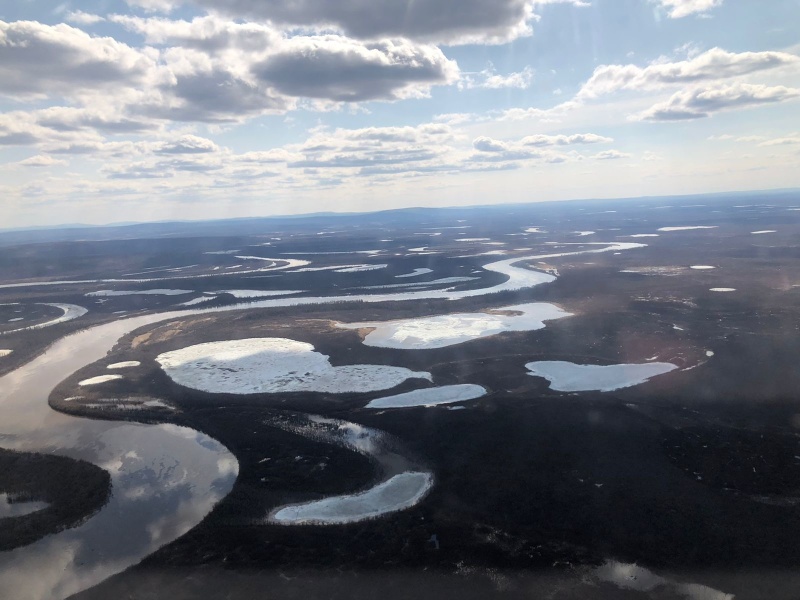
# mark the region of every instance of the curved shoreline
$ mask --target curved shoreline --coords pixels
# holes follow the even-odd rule
[[[81,368],[101,359],[123,336],[141,327],[176,318],[216,312],[343,302],[379,302],[430,299],[454,300],[528,288],[555,280],[554,276],[513,265],[524,261],[639,248],[644,244],[611,242],[598,249],[511,258],[484,265],[483,269],[508,276],[508,280],[492,287],[465,291],[434,290],[391,294],[272,299],[215,308],[165,312],[122,319],[83,329],[57,340],[32,360],[0,378],[0,434],[2,446],[14,450],[55,453],[87,460],[109,471],[112,477],[112,500],[83,525],[0,555],[0,597],[12,597],[22,600],[57,600],[86,589],[123,570],[190,530],[231,490],[238,470],[238,461],[223,445],[202,433],[173,425],[144,425],[73,417],[50,409],[46,398],[55,386]],[[34,283],[0,285],[4,288],[43,285]]]

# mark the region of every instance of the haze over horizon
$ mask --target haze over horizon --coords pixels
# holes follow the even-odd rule
[[[31,0],[0,6],[0,191],[4,198],[0,218],[3,227],[262,216],[575,199],[651,196],[797,187],[800,152],[800,41],[793,23],[800,22],[800,4],[790,0],[771,1],[768,9],[746,0],[504,0],[488,3],[475,0],[292,2],[237,0],[73,0],[58,4]]]

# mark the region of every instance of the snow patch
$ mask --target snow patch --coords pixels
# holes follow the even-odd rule
[[[670,363],[622,364],[605,366],[593,365],[583,365],[561,361],[538,361],[525,364],[531,376],[543,377],[549,381],[551,390],[567,392],[592,391],[608,392],[641,384],[656,376],[667,373],[678,367]]]
[[[174,296],[195,293],[191,290],[171,289],[152,289],[148,290],[135,290],[125,291],[103,290],[87,293],[86,296],[91,297],[111,297],[137,295],[155,295]]]
[[[337,269],[333,272],[338,273],[352,273],[370,271],[385,269],[388,267],[388,264],[379,264],[375,265],[362,265],[352,266],[347,268]]]
[[[408,278],[417,277],[423,275],[428,274],[433,272],[433,270],[429,268],[418,268],[413,271],[409,273],[404,274],[395,276],[395,278]]]
[[[367,404],[365,408],[376,409],[420,407],[430,407],[445,404],[451,404],[476,399],[486,395],[486,389],[478,385],[470,384],[463,384],[422,389],[396,395],[375,399]]]
[[[718,226],[680,226],[678,227],[663,227],[658,229],[658,231],[665,232],[672,232],[681,231],[696,230],[711,229],[718,228]]]
[[[368,392],[390,389],[411,378],[432,379],[428,372],[414,372],[401,367],[374,365],[351,365],[336,367],[331,365],[326,355],[316,352],[311,344],[283,338],[251,338],[238,340],[205,343],[161,354],[156,359],[165,371],[176,383],[190,388],[213,393],[245,394],[295,392],[304,391],[333,393]]]
[[[89,386],[96,385],[104,383],[111,381],[124,379],[123,375],[116,374],[112,375],[104,375],[91,378],[80,381],[78,385],[81,386]]]
[[[375,347],[405,349],[426,349],[441,348],[506,332],[517,331],[534,331],[545,327],[545,321],[555,320],[571,316],[571,314],[554,305],[545,303],[531,303],[504,307],[491,312],[473,313],[462,313],[382,322],[378,321],[345,324],[339,323],[338,327],[349,329],[357,329],[370,328],[374,329],[364,338],[364,344]]]
[[[398,474],[370,489],[360,493],[330,497],[324,499],[296,505],[292,505],[281,508],[269,515],[269,521],[285,525],[300,525],[305,524],[330,525],[351,523],[373,518],[412,507],[421,501],[433,485],[433,477],[430,473],[418,472],[406,472]]]
[[[124,369],[133,368],[141,366],[141,362],[137,361],[124,361],[121,362],[110,364],[105,368],[110,369]]]

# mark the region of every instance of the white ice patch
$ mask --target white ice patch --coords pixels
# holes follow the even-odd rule
[[[216,295],[212,295],[208,296],[202,296],[180,304],[177,306],[192,306],[207,302],[216,299]]]
[[[80,381],[78,385],[81,386],[89,386],[96,385],[104,383],[111,381],[123,379],[123,375],[115,374],[113,375],[104,375],[91,378]]]
[[[593,235],[597,232],[593,231],[577,231],[573,233],[581,237],[583,237]]]
[[[480,279],[477,277],[451,277],[440,279],[420,282],[366,286],[357,287],[351,289],[360,289],[364,290],[383,289],[416,288],[434,286],[437,285],[449,285],[459,283],[463,283]]]
[[[734,292],[737,290],[734,288],[728,288],[721,287],[717,288],[710,288],[710,290],[708,291],[725,293],[730,292]]]
[[[0,349],[0,358],[8,356],[11,354],[12,354],[13,350],[9,349]]]
[[[433,485],[433,477],[430,473],[418,472],[404,472],[396,475],[374,487],[360,493],[331,497],[316,501],[280,508],[269,516],[269,520],[275,523],[287,525],[313,524],[326,525],[344,524],[366,520],[409,508],[419,503]]]
[[[385,269],[388,267],[388,264],[378,264],[376,265],[358,265],[334,270],[335,273],[352,273],[370,271]]]
[[[124,361],[117,363],[109,364],[106,369],[125,369],[139,367],[142,363],[138,361]]]
[[[424,349],[441,348],[506,332],[517,331],[534,331],[545,327],[545,321],[555,320],[571,316],[571,314],[554,305],[545,303],[531,303],[505,307],[492,312],[474,313],[464,313],[381,322],[380,321],[343,324],[338,324],[339,327],[351,329],[374,328],[364,339],[364,344],[376,347],[404,349]]]
[[[632,234],[634,235],[622,236],[619,237],[643,238],[656,237],[660,237],[660,235],[658,234]]]
[[[672,371],[678,367],[669,363],[621,364],[605,366],[593,365],[583,365],[562,361],[538,361],[526,364],[526,368],[530,371],[529,375],[546,378],[549,382],[552,390],[565,392],[594,391],[608,392],[637,385],[646,382],[651,378]]]
[[[524,229],[525,233],[548,233],[539,227],[531,227]]]
[[[191,290],[173,289],[151,289],[149,290],[135,290],[125,291],[103,290],[87,293],[86,296],[93,297],[113,297],[120,296],[143,295],[153,295],[174,296],[195,293]]]
[[[460,238],[454,241],[458,242],[486,242],[491,240],[491,238]]]
[[[766,234],[777,233],[777,230],[762,230],[758,231],[754,231],[750,233],[753,235],[759,235]]]
[[[248,394],[310,391],[331,393],[368,392],[390,389],[411,378],[432,379],[428,372],[414,372],[401,367],[377,365],[351,365],[335,367],[330,364],[327,356],[314,351],[314,347],[310,344],[283,338],[252,338],[248,339],[205,343],[161,354],[156,359],[165,371],[176,383],[194,389],[214,393]]]
[[[216,295],[223,294],[228,294],[233,296],[238,299],[269,297],[284,296],[304,293],[304,290],[248,290],[218,290],[212,293]]]
[[[718,226],[680,226],[678,227],[663,227],[658,229],[658,231],[665,232],[670,232],[683,231],[694,230],[711,229],[718,228]]]
[[[54,303],[38,303],[47,306],[53,307],[64,311],[62,316],[47,322],[18,329],[8,331],[0,333],[0,335],[9,334],[29,330],[41,329],[76,319],[84,315],[89,311],[85,308],[74,304]]]
[[[408,278],[417,277],[423,275],[428,274],[433,272],[433,270],[429,268],[416,268],[413,272],[405,274],[395,276],[395,278]]]
[[[718,268],[714,266],[704,265],[695,265],[690,267],[691,269],[696,270],[712,270]]]
[[[479,398],[486,395],[486,389],[478,385],[470,384],[463,384],[422,389],[396,395],[375,399],[367,404],[365,408],[376,409],[421,407],[431,407],[439,405],[457,403]]]

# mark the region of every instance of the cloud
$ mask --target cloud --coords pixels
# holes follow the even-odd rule
[[[288,2],[281,0],[194,0],[192,4],[236,20],[242,19],[311,28],[333,28],[352,38],[371,40],[386,37],[400,37],[417,41],[452,44],[479,43],[504,43],[531,33],[530,23],[533,19],[534,0],[496,0],[490,3],[483,0],[372,0],[295,0]],[[129,3],[147,8],[167,11],[173,8],[178,2],[158,0],[129,0]]]
[[[593,156],[594,159],[599,160],[614,160],[632,157],[627,153],[622,152],[615,150],[607,150],[598,153]]]
[[[169,142],[164,142],[157,148],[156,152],[162,154],[198,154],[219,152],[219,148],[213,141],[193,135],[183,135],[179,139]]]
[[[36,167],[40,168],[44,167],[63,166],[68,164],[67,161],[53,158],[52,156],[39,154],[15,163],[21,166],[28,167]]]
[[[449,60],[436,46],[416,45],[403,40],[393,41],[388,40],[364,44],[341,36],[290,37],[281,48],[252,69],[256,77],[284,95],[296,97],[318,98],[327,100],[353,102],[378,99],[394,99],[425,95],[431,85],[452,83],[459,77],[456,62]]]
[[[800,136],[795,135],[793,136],[785,137],[768,140],[762,142],[758,145],[762,147],[766,147],[786,145],[796,145],[800,144]]]
[[[722,85],[710,88],[696,88],[675,93],[669,100],[655,105],[636,116],[640,120],[663,121],[690,120],[708,117],[719,111],[787,101],[800,97],[800,89],[790,88],[783,86],[769,86],[738,83],[731,85]]]
[[[675,62],[657,62],[644,67],[633,65],[605,65],[598,67],[590,78],[582,87],[577,96],[578,100],[594,98],[621,90],[654,90],[667,86],[731,78],[800,62],[800,58],[792,54],[775,51],[731,53],[719,48],[714,48],[687,60]]]
[[[92,37],[80,30],[65,24],[50,26],[36,22],[22,21],[9,23],[0,20],[0,94],[8,96],[43,95],[74,95],[86,87],[93,89],[113,89],[120,85],[140,85],[154,66],[154,60],[147,55],[111,38]]]
[[[590,133],[588,134],[558,135],[538,135],[528,136],[522,139],[521,143],[526,146],[534,146],[538,147],[549,146],[558,146],[579,144],[609,143],[615,141],[611,138]]]
[[[459,82],[459,89],[472,89],[476,88],[491,89],[506,89],[510,88],[527,89],[532,84],[534,73],[532,68],[528,67],[519,72],[515,72],[505,75],[498,75],[492,66],[490,68],[478,73],[464,75]]]
[[[68,12],[65,17],[65,20],[69,22],[85,25],[90,25],[105,21],[105,19],[99,15],[87,13],[79,10]]]
[[[656,0],[662,7],[668,11],[669,17],[674,19],[688,16],[692,14],[705,13],[718,6],[722,5],[724,0]]]

